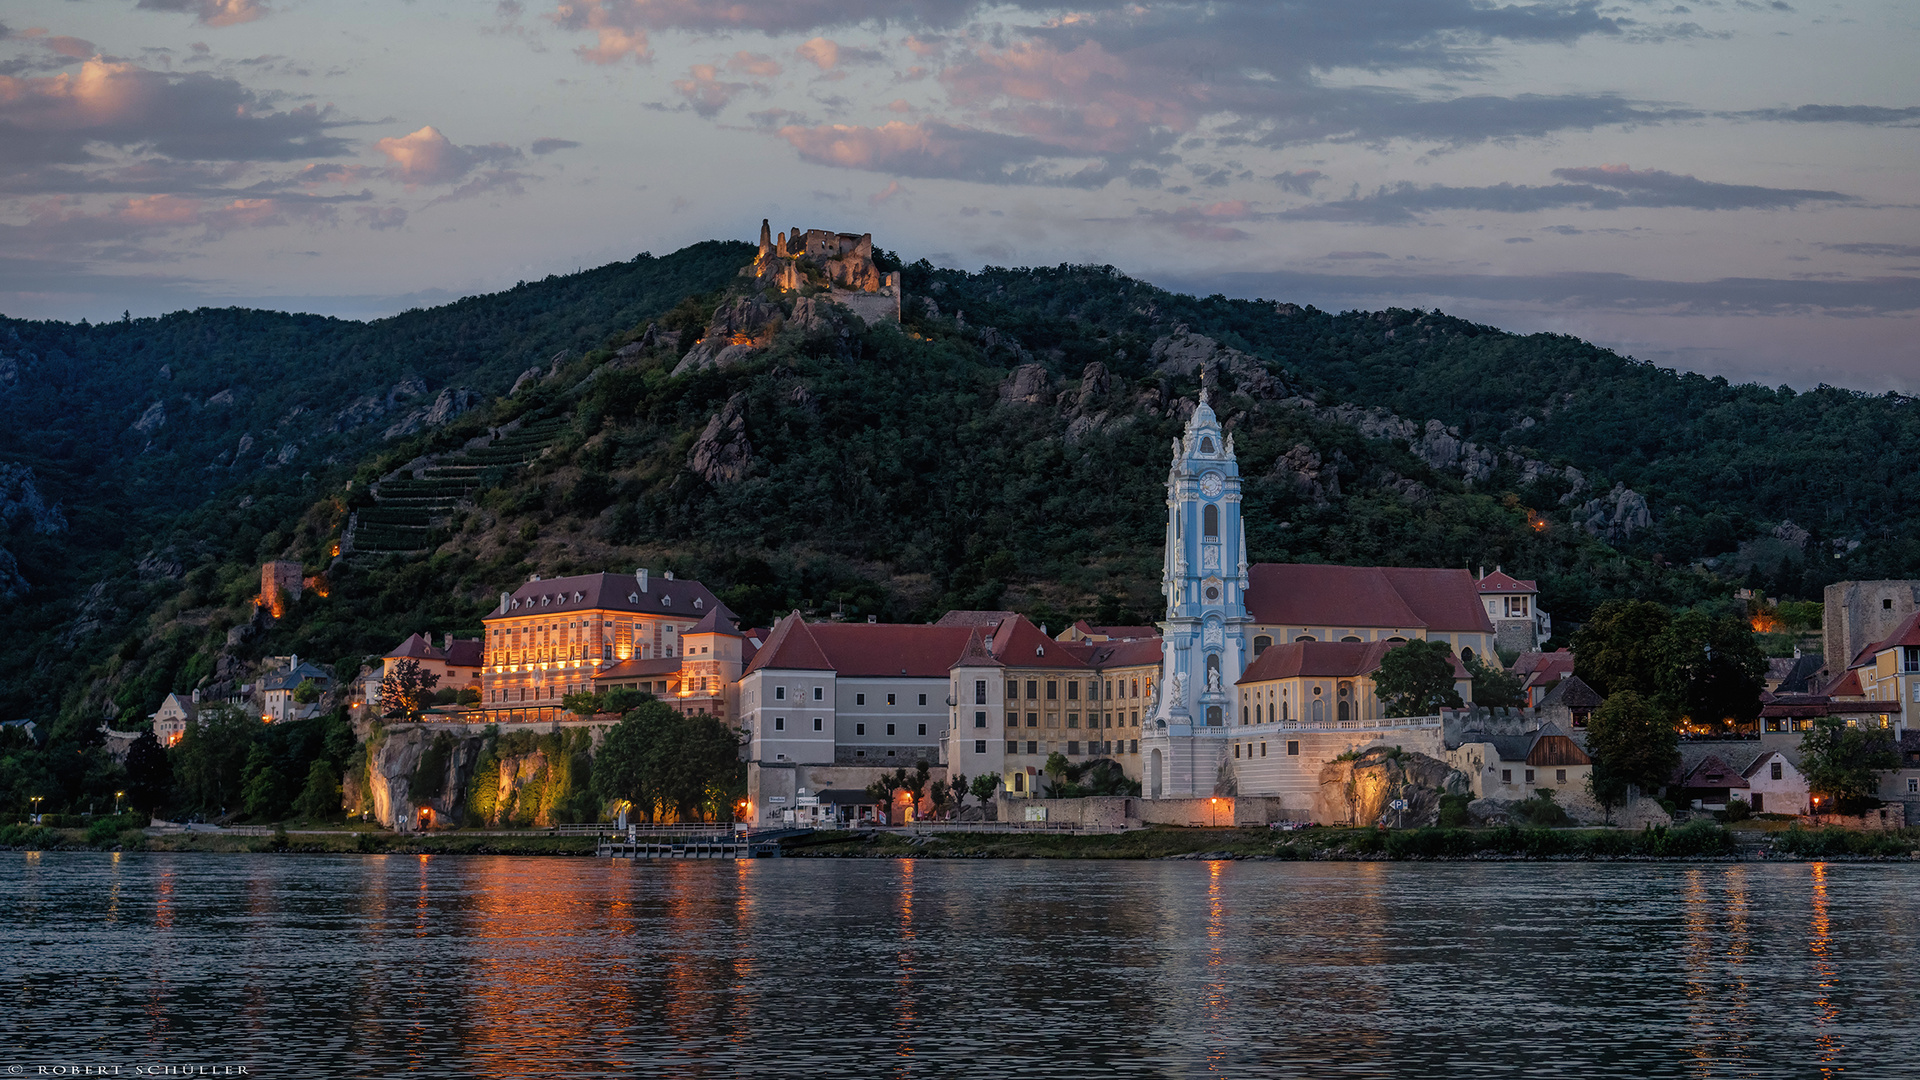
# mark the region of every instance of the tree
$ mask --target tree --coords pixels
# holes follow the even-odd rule
[[[609,730],[592,769],[592,790],[601,801],[628,800],[646,821],[670,817],[682,821],[716,817],[728,807],[741,770],[736,735],[715,716],[684,716],[665,702],[649,699],[630,711]]]
[[[1767,660],[1747,620],[1731,615],[1715,617],[1695,609],[1675,614],[1658,640],[1652,669],[1649,673],[1664,706],[1674,714],[1710,728],[1753,721],[1759,714]]]
[[[1671,715],[1635,691],[1625,689],[1612,694],[1589,721],[1587,728],[1587,750],[1594,760],[1596,773],[1604,772],[1609,791],[1618,791],[1624,799],[1624,785],[1633,785],[1649,795],[1667,784],[1680,761],[1678,738]]]
[[[175,794],[181,808],[190,812],[209,813],[223,812],[240,804],[246,766],[253,744],[261,738],[264,727],[259,720],[234,705],[219,703],[202,707],[195,723],[188,724],[179,743],[169,752],[175,781]]]
[[[1629,784],[1596,758],[1590,771],[1587,783],[1588,792],[1603,809],[1605,824],[1611,825],[1613,809],[1624,804],[1630,793]]]
[[[955,772],[951,774],[947,782],[950,792],[950,798],[956,813],[961,809],[969,789],[969,780],[964,774]]]
[[[283,780],[274,763],[272,754],[265,739],[254,742],[247,756],[243,772],[242,799],[246,814],[260,820],[275,818],[283,802]]]
[[[1455,674],[1451,646],[1442,641],[1417,639],[1395,646],[1384,655],[1374,677],[1375,690],[1390,717],[1435,715],[1442,707],[1460,708],[1463,703],[1454,685]]]
[[[1803,737],[1801,745],[1801,768],[1807,779],[1810,791],[1824,796],[1835,809],[1842,813],[1857,813],[1876,804],[1880,772],[1900,768],[1900,755],[1884,733],[1851,727],[1842,718],[1829,716],[1817,719]]]
[[[380,699],[384,715],[388,717],[414,719],[430,704],[440,677],[438,673],[426,670],[413,658],[403,658],[395,663],[393,670],[382,678],[380,686]]]
[[[1056,751],[1050,754],[1042,768],[1043,773],[1050,777],[1049,796],[1058,797],[1067,775],[1073,766],[1064,755]]]
[[[1615,600],[1604,601],[1574,636],[1575,673],[1605,698],[1623,690],[1647,690],[1664,651],[1661,640],[1672,617],[1666,606],[1646,600]]]
[[[1495,708],[1517,708],[1526,706],[1524,682],[1518,675],[1505,668],[1484,662],[1479,656],[1470,656],[1463,662],[1472,677],[1474,704]]]
[[[619,687],[598,691],[567,694],[562,699],[563,707],[574,714],[585,717],[611,713],[623,715],[644,701],[652,699],[652,695],[632,688]]]
[[[172,793],[173,779],[172,768],[165,749],[161,747],[150,728],[133,741],[129,748],[126,764],[128,804],[138,810],[151,814],[167,803]]]
[[[295,810],[299,817],[309,821],[324,821],[335,817],[341,809],[342,793],[340,779],[325,758],[316,758],[309,769],[306,782],[295,804]]]
[[[922,759],[916,762],[914,770],[904,778],[903,788],[908,791],[912,798],[912,806],[917,816],[919,804],[930,781],[930,766],[926,760]]]
[[[972,780],[968,790],[984,809],[992,800],[1001,783],[1001,778],[996,774],[989,774],[978,775]]]
[[[305,704],[310,704],[318,700],[321,695],[321,691],[318,684],[311,678],[305,678],[294,689],[293,698],[296,703]]]

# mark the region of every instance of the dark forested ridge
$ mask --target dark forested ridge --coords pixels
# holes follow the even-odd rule
[[[294,653],[350,670],[414,630],[474,634],[492,597],[529,575],[647,566],[699,576],[752,623],[791,609],[922,620],[950,607],[1016,607],[1053,624],[1078,615],[1131,623],[1155,618],[1167,449],[1205,379],[1240,454],[1250,543],[1256,559],[1492,567],[1541,580],[1558,627],[1614,596],[1699,604],[1746,584],[1780,597],[1813,597],[1831,579],[1914,574],[1910,484],[1920,428],[1908,399],[1829,389],[1797,394],[1658,369],[1562,335],[1517,336],[1426,311],[1333,314],[1277,302],[1175,296],[1101,266],[962,272],[908,265],[903,325],[802,316],[789,301],[767,347],[737,365],[672,374],[753,249],[717,241],[370,323],[252,311],[202,311],[95,326],[0,320],[0,595],[0,715],[52,722],[80,741],[103,720],[134,727],[172,690],[218,686],[261,656]],[[515,422],[542,435],[530,465],[494,469],[413,555],[331,554],[351,514],[376,508],[368,484],[424,453],[448,453]],[[295,558],[328,581],[275,624],[246,635],[261,560]]]

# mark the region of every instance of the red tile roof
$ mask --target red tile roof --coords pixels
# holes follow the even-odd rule
[[[1904,619],[1886,638],[1864,648],[1851,666],[1859,666],[1872,661],[1873,657],[1888,649],[1903,646],[1920,646],[1920,610]]]
[[[410,636],[384,657],[394,659],[407,658],[440,661],[452,666],[477,668],[484,666],[484,647],[479,639],[454,639],[446,650],[433,646],[428,636],[417,633]]]
[[[963,610],[949,610],[933,625],[942,626],[973,626],[994,627],[1016,613],[1009,611]]]
[[[1381,660],[1389,649],[1401,643],[1380,641],[1376,642],[1294,642],[1269,646],[1246,669],[1237,684],[1248,684],[1278,679],[1301,677],[1341,678],[1369,674],[1378,668]]]
[[[834,669],[797,610],[778,622],[743,674],[766,669],[828,671]]]
[[[1249,568],[1249,585],[1244,602],[1256,623],[1268,626],[1297,627],[1372,627],[1447,633],[1494,633],[1480,602],[1473,577],[1466,569],[1354,567],[1313,564],[1258,564]]]
[[[1484,593],[1538,593],[1537,581],[1514,578],[1497,569],[1496,571],[1481,578],[1477,583],[1477,591]]]
[[[531,581],[520,586],[510,595],[509,610],[503,613],[496,607],[485,621],[523,617],[532,614],[563,614],[599,609],[697,619],[716,608],[725,607],[701,582],[690,580],[670,580],[650,574],[646,592],[642,592],[636,575],[600,573]]]
[[[995,667],[1004,666],[986,647],[988,628],[975,626],[970,628],[967,644],[955,667]]]
[[[1684,788],[1716,788],[1745,789],[1751,787],[1742,772],[1732,768],[1716,755],[1708,755],[1697,764],[1695,768],[1681,777],[1679,783]],[[1707,779],[1715,775],[1720,779]]]
[[[1157,638],[1160,633],[1159,628],[1154,626],[1093,626],[1083,619],[1076,620],[1068,633],[1072,639],[1098,639],[1123,640],[1151,638]]]
[[[681,632],[683,636],[701,634],[715,634],[738,637],[743,636],[734,627],[734,618],[723,606],[715,605],[697,624]]]
[[[1003,666],[1018,668],[1034,667],[1053,668],[1085,668],[1091,666],[1086,659],[1089,652],[1086,646],[1057,641],[1045,634],[1023,616],[1012,615],[995,627],[989,644],[993,653]]]
[[[618,682],[630,679],[647,678],[676,674],[679,670],[681,659],[677,657],[643,659],[631,658],[593,676],[594,681]]]
[[[1571,675],[1574,667],[1574,657],[1571,651],[1564,648],[1553,652],[1525,651],[1517,657],[1511,669],[1514,674],[1526,675],[1538,672],[1548,674],[1551,681]]]
[[[944,678],[966,650],[972,627],[912,624],[860,623],[821,623],[808,627],[834,669],[841,677],[868,678],[889,677]]]
[[[1820,697],[1864,697],[1865,692],[1857,669],[1851,669],[1821,691]]]
[[[1093,649],[1084,657],[1088,664],[1102,669],[1154,665],[1161,665],[1164,656],[1162,640],[1156,636],[1142,640],[1119,640],[1092,643]]]

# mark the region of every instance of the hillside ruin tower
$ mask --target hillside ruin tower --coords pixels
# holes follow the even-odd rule
[[[1176,440],[1166,486],[1167,515],[1162,590],[1166,598],[1163,670],[1148,729],[1142,732],[1146,792],[1149,798],[1212,795],[1217,766],[1223,752],[1237,682],[1249,660],[1245,646],[1249,617],[1244,598],[1249,582],[1244,528],[1241,517],[1241,484],[1232,438],[1224,434],[1204,392],[1180,439]]]
[[[874,262],[872,233],[854,234],[817,229],[784,231],[774,234],[767,219],[763,219],[755,261],[749,271],[754,277],[785,293],[825,292],[833,302],[843,304],[870,321],[880,317],[898,322],[900,316],[901,284],[899,271],[882,273]]]

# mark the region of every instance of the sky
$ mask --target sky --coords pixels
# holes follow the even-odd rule
[[[366,319],[711,238],[756,239],[759,224],[873,233],[878,246],[943,266],[1105,264],[1168,288],[1345,308],[1428,307],[1518,331],[1567,332],[1663,365],[1762,383],[1920,392],[1920,5],[1890,1],[1216,0],[1204,3],[893,0],[12,0],[0,8],[0,314],[97,320],[232,303]]]

